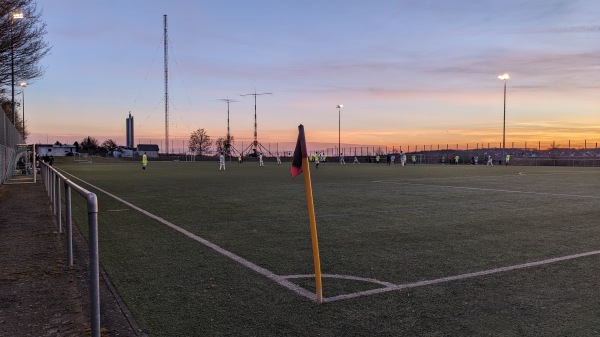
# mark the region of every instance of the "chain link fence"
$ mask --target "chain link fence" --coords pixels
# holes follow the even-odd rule
[[[0,184],[3,184],[10,179],[16,167],[17,151],[17,144],[23,144],[24,141],[21,135],[12,123],[6,116],[4,113],[0,113]]]

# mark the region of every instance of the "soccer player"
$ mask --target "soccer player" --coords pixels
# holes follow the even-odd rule
[[[345,165],[345,161],[344,158],[343,153],[340,153],[340,157],[339,160],[341,165]]]
[[[280,165],[281,165],[281,160],[280,155],[277,155],[276,158],[277,160],[277,164]]]
[[[148,161],[147,156],[145,151],[142,157],[142,170],[145,171],[146,169],[147,163],[148,165]]]
[[[264,166],[263,155],[261,152],[259,155],[259,165],[260,167]]]
[[[241,164],[242,162],[242,155],[240,152],[238,155],[238,164]]]
[[[219,170],[225,170],[225,157],[223,153],[224,152],[221,152],[219,158],[220,165]]]
[[[357,156],[354,156],[354,160],[353,164],[357,164],[356,163],[360,164],[359,160],[358,160]]]

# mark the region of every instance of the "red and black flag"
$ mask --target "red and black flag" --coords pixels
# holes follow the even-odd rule
[[[299,132],[297,142],[295,149],[294,154],[291,170],[291,177],[293,178],[297,176],[303,172],[302,163],[303,159],[308,157],[306,149],[306,145],[303,125],[302,124],[298,126]]]

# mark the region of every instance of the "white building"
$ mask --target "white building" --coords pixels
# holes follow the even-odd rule
[[[159,146],[155,144],[138,144],[137,149],[137,153],[140,157],[145,153],[146,153],[148,158],[158,158],[159,156]]]
[[[66,145],[44,144],[36,144],[36,154],[40,156],[51,155],[56,157],[61,156],[73,155],[76,151],[76,145]]]

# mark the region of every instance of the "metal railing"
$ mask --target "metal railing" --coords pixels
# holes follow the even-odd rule
[[[99,263],[98,240],[98,201],[95,194],[86,190],[68,179],[54,168],[47,164],[40,161],[41,175],[47,191],[53,205],[53,211],[56,216],[56,220],[58,228],[58,233],[62,233],[62,214],[61,191],[61,182],[64,186],[65,198],[65,216],[67,235],[67,258],[69,267],[73,267],[73,245],[71,191],[73,190],[83,197],[87,203],[88,222],[89,232],[89,256],[90,288],[91,312],[91,332],[93,337],[100,337],[100,305],[99,282]]]

